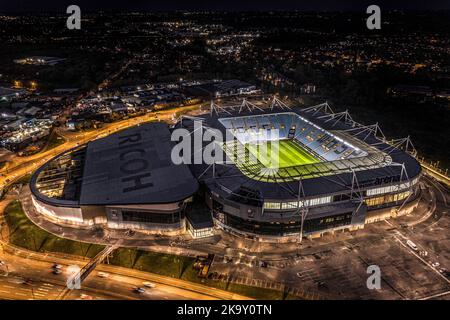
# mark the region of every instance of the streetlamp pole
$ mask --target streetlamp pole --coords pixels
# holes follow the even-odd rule
[[[300,244],[302,243],[303,235],[304,222],[306,218],[308,212],[307,209],[302,209],[301,212],[301,222],[300,239]]]
[[[34,290],[34,286],[32,284],[31,287],[32,299],[35,300]]]
[[[301,222],[300,237],[299,242],[301,245],[303,237],[304,222],[306,218],[308,211],[308,207],[307,209],[306,204],[305,200],[302,204],[302,206],[300,206],[301,202],[301,198],[304,193],[302,182],[302,179],[299,180],[298,193],[297,204],[299,212],[301,213]]]

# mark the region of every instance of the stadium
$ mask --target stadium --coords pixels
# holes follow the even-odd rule
[[[417,199],[420,192],[418,185],[421,169],[415,158],[415,150],[408,138],[388,142],[377,124],[370,126],[364,126],[354,121],[348,112],[334,113],[327,103],[303,109],[289,107],[279,99],[275,98],[267,103],[252,103],[246,100],[237,105],[223,106],[212,102],[209,115],[201,117],[186,117],[177,123],[176,128],[183,128],[195,135],[197,121],[201,121],[203,133],[219,131],[226,137],[223,142],[217,142],[215,152],[225,152],[224,161],[217,161],[213,163],[191,164],[190,168],[200,184],[200,189],[218,227],[237,235],[261,241],[301,241],[303,236],[313,237],[342,230],[355,230],[363,228],[365,224],[408,213],[417,205]],[[204,151],[209,146],[208,141],[203,144]]]
[[[340,231],[361,229],[366,224],[408,213],[417,206],[420,190],[418,182],[422,170],[415,158],[415,150],[408,138],[388,142],[377,125],[364,126],[354,121],[348,112],[334,113],[327,103],[303,109],[289,107],[275,97],[269,101],[259,100],[253,103],[244,99],[240,104],[226,106],[211,102],[209,113],[197,117],[183,116],[171,127],[163,123],[148,123],[119,132],[71,150],[51,160],[34,173],[30,186],[35,210],[55,222],[76,227],[90,227],[98,225],[121,229],[135,229],[169,235],[182,234],[187,231],[195,238],[213,235],[213,226],[240,237],[270,242],[300,241],[304,237],[315,237]],[[173,138],[174,130],[182,130],[182,141],[188,141],[194,151],[183,155],[184,163],[175,164],[171,156],[177,143]],[[197,155],[211,149],[212,144],[216,162],[196,161]],[[200,150],[196,150],[194,136],[210,136],[219,133],[226,138],[201,140]]]

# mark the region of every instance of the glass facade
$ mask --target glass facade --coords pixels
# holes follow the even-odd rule
[[[265,202],[264,205],[264,209],[277,210],[285,210],[294,209],[300,207],[310,207],[324,204],[331,203],[332,201],[332,197],[330,196],[325,196],[327,197],[322,197],[298,201],[284,202]]]
[[[188,218],[187,220],[187,228],[189,232],[192,236],[194,238],[200,238],[209,237],[214,235],[213,231],[213,227],[200,228],[196,229],[189,220]]]
[[[262,221],[252,219],[255,215],[251,215],[247,212],[246,216],[239,215],[224,209],[224,206],[217,200],[213,200],[212,204],[214,217],[223,224],[238,231],[254,235],[281,236],[294,235],[300,233],[301,223],[299,218],[292,218],[294,221]],[[401,201],[405,201],[413,192],[412,187],[419,181],[418,177],[408,182],[399,183],[395,185],[391,185],[374,188],[363,191],[364,201],[368,208],[374,208],[379,206],[392,205],[398,205]],[[299,208],[329,205],[338,202],[346,202],[353,198],[358,199],[361,195],[355,191],[352,196],[350,190],[345,193],[294,201],[276,202],[268,201],[263,203],[263,210],[272,211],[290,211],[294,211]],[[304,233],[310,233],[321,232],[352,225],[353,211],[337,215],[333,213],[333,207],[330,208],[327,216],[320,218],[315,218],[309,215],[304,222]],[[360,223],[357,220],[353,223]],[[360,221],[364,224],[364,219]]]
[[[404,183],[387,186],[369,189],[366,191],[366,195],[369,196],[377,195],[395,192],[407,189],[416,184],[417,183],[419,178],[415,178],[410,182],[406,182]]]
[[[399,193],[397,192],[408,189],[415,185],[418,182],[419,178],[414,178],[411,182],[407,182],[399,184],[380,187],[366,190],[366,196],[369,197],[377,195],[387,195],[374,198],[369,198],[364,201],[370,206],[377,205],[383,203],[390,203],[404,199],[408,196],[410,191],[406,191]],[[284,210],[295,209],[299,207],[311,207],[325,204],[333,202],[344,201],[350,199],[350,193],[346,194],[343,194],[303,200],[299,201],[281,202],[264,202],[264,209],[269,210]],[[387,194],[398,193],[391,196]],[[359,197],[355,192],[354,197]]]
[[[147,223],[170,224],[176,223],[180,222],[181,217],[180,213],[156,213],[150,212],[136,211],[122,210],[122,217],[123,221],[132,222]]]
[[[382,205],[395,202],[406,199],[412,192],[408,190],[408,191],[403,192],[394,194],[389,194],[377,197],[376,197],[365,199],[365,202],[369,207]]]
[[[194,238],[203,238],[213,236],[213,228],[194,229],[189,228],[189,231],[193,237]]]
[[[301,221],[279,222],[259,222],[257,221],[244,219],[231,215],[225,213],[223,216],[225,225],[240,231],[247,232],[252,234],[276,236],[281,236],[299,233],[301,228]],[[308,233],[350,225],[352,218],[352,212],[320,218],[308,219],[304,221],[304,233]]]

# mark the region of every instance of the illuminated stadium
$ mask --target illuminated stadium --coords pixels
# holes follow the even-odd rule
[[[421,168],[415,157],[415,151],[409,139],[387,141],[377,124],[366,127],[354,121],[347,112],[334,113],[327,103],[303,109],[289,107],[277,98],[268,101],[244,101],[238,105],[223,106],[211,101],[209,113],[197,117],[183,116],[171,128],[165,123],[148,123],[128,129],[94,141],[58,156],[37,170],[31,181],[32,200],[36,211],[57,223],[79,227],[99,225],[122,229],[136,229],[170,235],[189,233],[194,237],[212,236],[215,227],[241,237],[270,242],[298,241],[305,237],[315,237],[332,232],[361,229],[366,224],[408,213],[417,206],[420,189],[418,184]],[[184,163],[174,163],[173,152],[185,138],[194,151],[183,155]],[[211,149],[218,160],[209,162],[202,158],[196,162],[197,156]],[[222,139],[203,139],[221,133]],[[180,139],[174,139],[174,133],[182,131]],[[200,135],[200,145],[196,139]]]
[[[228,156],[244,174],[255,179],[271,182],[284,181],[293,181],[302,178],[309,178],[353,170],[366,169],[372,167],[376,167],[381,163],[387,164],[391,161],[390,157],[369,146],[359,142],[346,135],[342,134],[342,138],[318,126],[297,114],[290,112],[283,112],[270,115],[257,115],[229,118],[220,118],[219,121],[225,129],[231,131],[236,138],[229,142],[224,143],[223,147]],[[274,144],[278,144],[278,151],[273,153]],[[266,144],[267,151],[260,152]],[[277,138],[272,137],[275,130]]]
[[[213,163],[191,164],[190,168],[199,181],[205,200],[212,213],[216,225],[234,234],[261,241],[284,241],[299,240],[304,236],[319,236],[325,233],[363,228],[364,224],[410,212],[417,203],[420,166],[414,157],[415,151],[408,138],[387,142],[378,125],[364,126],[354,121],[347,112],[334,113],[327,103],[303,109],[289,107],[275,97],[270,103],[254,103],[244,100],[238,105],[223,106],[212,102],[210,114],[200,117],[185,117],[177,123],[176,128],[183,128],[195,135],[195,123],[201,121],[203,133],[220,131],[225,138],[223,142],[216,141],[216,152],[225,151],[224,161],[217,161]],[[203,150],[207,149],[210,142],[203,142]]]

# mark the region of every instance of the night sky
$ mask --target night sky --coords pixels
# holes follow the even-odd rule
[[[431,10],[450,9],[450,1],[446,0],[434,0],[422,1],[412,0],[406,1],[350,0],[311,0],[307,1],[299,0],[295,1],[277,0],[268,1],[264,0],[226,0],[190,1],[158,0],[129,0],[127,1],[109,0],[14,0],[0,0],[0,11],[4,12],[43,11],[65,11],[68,5],[73,4],[79,5],[82,9],[90,11],[105,10],[169,11],[174,10],[217,10],[234,11],[257,10],[291,10],[314,11],[365,11],[368,5],[375,4],[379,5],[382,9],[417,10]]]

